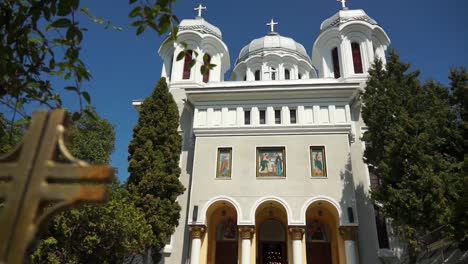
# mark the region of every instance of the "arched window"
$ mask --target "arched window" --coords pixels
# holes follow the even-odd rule
[[[332,49],[332,58],[333,66],[334,76],[335,78],[339,78],[341,77],[340,70],[339,60],[338,53],[338,48],[336,47]]]
[[[354,42],[352,43],[351,44],[352,52],[354,71],[354,73],[363,73],[362,60],[361,55],[360,46],[358,43]]]
[[[207,83],[209,81],[210,71],[209,69],[204,75],[203,73],[203,82]],[[204,56],[204,64],[205,66],[209,66],[211,61],[211,56],[207,54],[206,59]]]
[[[271,80],[276,80],[276,69],[273,67],[270,68],[271,74]]]
[[[256,70],[255,73],[255,79],[256,81],[260,80],[260,70]]]
[[[190,63],[191,59],[192,61],[192,50],[188,50],[185,54],[184,60],[183,75],[183,79],[190,79],[191,70]]]
[[[285,69],[285,79],[288,80],[290,79],[290,70],[289,69]]]

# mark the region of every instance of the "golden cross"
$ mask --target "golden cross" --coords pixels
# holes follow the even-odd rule
[[[13,151],[6,155],[0,157],[0,200],[4,199],[4,208],[0,210],[0,264],[7,263],[22,263],[25,252],[30,242],[34,237],[41,223],[59,211],[81,202],[102,202],[106,200],[107,186],[103,185],[111,180],[112,169],[107,165],[90,165],[73,157],[66,148],[64,141],[64,125],[67,115],[65,110],[58,109],[51,112],[43,111],[34,112],[29,128],[22,141]],[[43,203],[52,203],[51,208],[41,211]]]

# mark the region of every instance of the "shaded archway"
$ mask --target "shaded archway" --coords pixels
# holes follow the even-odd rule
[[[342,239],[339,235],[338,229],[340,223],[339,214],[334,205],[333,205],[327,201],[321,201],[319,200],[309,205],[306,211],[306,229],[305,233],[306,247],[306,258],[308,264],[337,264],[342,263],[343,256],[341,257],[343,250],[343,243]]]
[[[212,204],[211,204],[206,213],[207,233],[207,263],[237,264],[238,262],[239,243],[237,225],[237,212],[233,204],[227,201],[218,201]]]
[[[276,201],[265,201],[257,207],[255,215],[256,235],[256,263],[262,264],[281,263],[281,264],[290,263],[288,260],[288,251],[290,252],[290,246],[289,236],[287,231],[288,223],[288,217],[286,209],[283,205]]]

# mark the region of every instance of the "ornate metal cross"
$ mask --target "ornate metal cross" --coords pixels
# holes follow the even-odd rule
[[[20,144],[9,154],[0,157],[0,200],[4,200],[4,208],[0,209],[0,264],[7,263],[21,263],[28,246],[42,222],[65,207],[69,207],[79,202],[101,202],[106,200],[107,186],[102,184],[109,182],[112,172],[110,167],[103,165],[90,165],[73,157],[65,147],[64,139],[66,112],[62,108],[51,112],[43,111],[34,112],[29,129]],[[49,204],[49,207],[44,208],[44,204]]]
[[[271,27],[271,32],[274,32],[274,26],[279,24],[277,23],[279,22],[274,22],[273,17],[270,22],[271,23],[267,23],[266,25]]]
[[[198,17],[201,17],[202,15],[202,11],[207,9],[206,6],[204,6],[206,7],[202,6],[202,4],[198,4],[200,5],[196,8],[193,9],[196,11],[198,10]]]
[[[341,2],[342,6],[343,11],[344,10],[347,9],[346,4],[347,0],[336,0],[337,2]]]

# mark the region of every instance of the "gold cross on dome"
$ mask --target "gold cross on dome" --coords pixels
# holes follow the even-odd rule
[[[342,6],[343,11],[344,10],[347,9],[346,4],[347,0],[336,0],[337,2],[341,2]]]
[[[274,26],[279,24],[278,23],[277,21],[276,23],[273,19],[273,17],[270,22],[271,23],[267,23],[266,25],[271,27],[271,32],[274,32]]]
[[[202,6],[202,4],[198,4],[200,5],[196,8],[193,9],[196,11],[198,11],[198,17],[201,17],[202,15],[202,11],[207,9],[206,6]]]
[[[111,180],[112,169],[104,165],[90,165],[73,157],[66,148],[64,141],[64,136],[67,113],[62,109],[57,109],[51,112],[43,111],[34,112],[28,130],[24,136],[22,142],[10,153],[0,156],[0,201],[3,201],[4,206],[0,211],[0,263],[21,263],[29,243],[33,240],[39,227],[54,214],[80,202],[103,202],[106,198],[107,188],[105,184]]]

